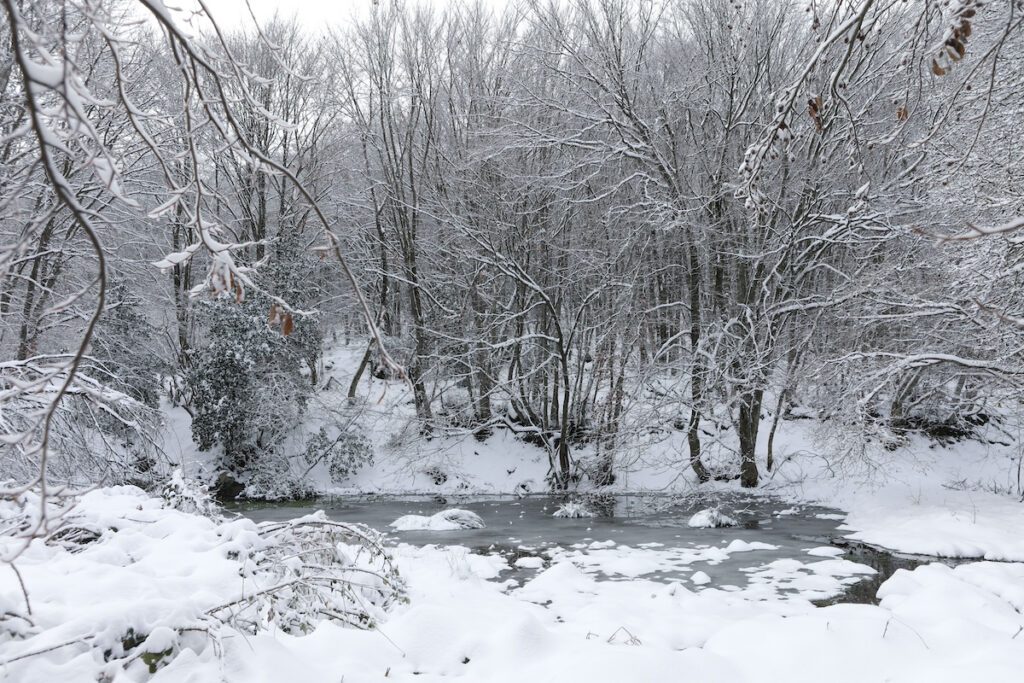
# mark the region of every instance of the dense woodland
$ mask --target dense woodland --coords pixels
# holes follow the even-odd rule
[[[20,484],[159,481],[168,471],[160,433],[169,406],[186,407],[197,446],[218,455],[219,470],[244,481],[300,454],[293,439],[315,394],[327,388],[355,397],[371,375],[408,386],[420,438],[509,430],[548,452],[552,488],[611,481],[616,451],[666,431],[685,433],[689,466],[698,480],[737,477],[750,488],[773,466],[772,437],[782,418],[813,418],[833,425],[838,451],[872,440],[896,447],[909,431],[956,438],[1019,410],[1022,342],[1019,227],[1024,224],[1024,47],[1019,0],[789,0],[524,0],[500,9],[466,0],[440,7],[382,0],[360,17],[317,33],[289,18],[236,26],[169,11],[157,0],[6,0],[0,28],[0,476]],[[363,359],[342,388],[322,360],[325,349],[348,343]],[[347,444],[346,457],[364,457],[361,435],[336,430],[311,436],[309,449]],[[726,468],[706,463],[709,443],[734,453]]]

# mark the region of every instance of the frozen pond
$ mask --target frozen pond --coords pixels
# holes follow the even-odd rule
[[[599,515],[591,518],[561,518],[552,516],[564,498],[549,496],[508,497],[474,496],[440,498],[420,497],[357,497],[320,501],[311,505],[240,505],[234,509],[256,521],[286,520],[323,509],[331,519],[365,524],[388,534],[389,543],[464,547],[479,555],[500,555],[510,566],[495,578],[519,586],[556,561],[568,560],[602,580],[626,580],[639,577],[664,582],[678,581],[730,591],[749,591],[767,583],[775,594],[797,593],[823,601],[872,602],[876,586],[899,568],[914,568],[924,559],[897,556],[863,547],[842,548],[842,513],[825,507],[791,504],[765,497],[719,496],[710,497],[618,496],[586,504]],[[452,507],[472,511],[484,519],[485,528],[448,531],[394,531],[388,525],[406,514],[429,516]],[[696,512],[715,506],[737,522],[737,526],[721,528],[692,528],[687,524]]]

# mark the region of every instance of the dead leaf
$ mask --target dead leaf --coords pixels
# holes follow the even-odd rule
[[[962,59],[965,53],[965,47],[961,42],[955,39],[950,39],[946,41],[947,51],[952,59],[955,61]]]

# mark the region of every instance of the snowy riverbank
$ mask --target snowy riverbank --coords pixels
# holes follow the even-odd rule
[[[777,514],[800,515],[803,504],[820,504],[843,511],[840,530],[850,538],[901,552],[986,560],[950,567],[938,562],[896,572],[878,589],[877,604],[816,605],[873,572],[839,548],[808,544],[786,557],[761,562],[752,551],[766,546],[755,528],[738,527],[730,543],[672,548],[595,538],[589,546],[553,546],[519,560],[463,546],[455,529],[436,545],[388,544],[405,597],[360,603],[375,629],[346,628],[322,613],[301,617],[311,594],[273,603],[260,600],[265,591],[324,567],[351,578],[357,546],[330,550],[313,569],[281,541],[267,542],[267,528],[246,519],[216,520],[172,508],[132,487],[96,490],[84,496],[72,514],[85,535],[33,542],[0,577],[0,681],[163,682],[393,681],[662,681],[682,677],[703,681],[1016,681],[1024,665],[1024,507],[1017,499],[1019,448],[995,436],[941,445],[913,436],[892,449],[866,443],[858,454],[835,453],[844,444],[812,420],[781,421],[775,442],[776,466],[756,491],[784,504]],[[377,457],[338,486],[320,468],[310,471],[318,489],[327,494],[416,494],[432,496],[541,493],[549,466],[545,452],[500,429],[482,442],[470,435],[424,438],[408,431],[408,405],[400,387],[375,380],[362,387],[357,419],[372,440]],[[656,443],[626,449],[617,459],[617,481],[603,492],[683,496],[699,490],[686,466],[683,435],[672,432]],[[167,450],[194,474],[209,466],[211,454],[195,451],[183,411],[170,411]],[[724,585],[708,576],[723,557],[749,561],[746,585]],[[17,510],[9,505],[3,511],[2,551],[10,557],[24,542],[12,537]],[[345,399],[336,388],[323,393],[318,420],[342,411]],[[699,487],[702,496],[739,493],[736,482],[715,482]],[[731,456],[725,443],[707,455],[725,462]],[[676,578],[654,580],[650,574],[665,568]]]
[[[1011,420],[979,427],[975,439],[938,443],[920,435],[906,435],[894,444],[858,433],[847,433],[825,422],[805,418],[780,420],[774,440],[775,469],[768,472],[763,461],[760,492],[797,503],[818,503],[844,510],[848,532],[855,539],[908,553],[1024,562],[1024,505],[1018,502],[1024,486],[1024,446]],[[372,462],[354,469],[341,484],[332,480],[326,466],[297,463],[313,490],[330,497],[363,494],[400,495],[520,494],[545,492],[549,464],[546,452],[508,430],[499,428],[482,441],[470,434],[437,434],[427,439],[416,430],[409,388],[400,382],[364,376],[355,401],[347,399],[347,386],[361,355],[358,347],[339,345],[324,357],[328,376],[302,431],[311,434],[321,427],[335,428],[341,419],[366,437],[375,454]],[[677,429],[665,429],[624,445],[614,458],[615,481],[600,492],[669,495],[738,490],[737,482],[712,482],[698,487],[689,466],[685,434]],[[214,470],[215,453],[196,450],[185,410],[165,408],[168,416],[164,445],[170,458],[195,477]],[[706,442],[704,457],[711,466],[726,470],[736,462],[728,431]],[[575,448],[573,456],[585,460],[593,456],[592,445]],[[757,452],[766,453],[768,430],[762,428]],[[593,488],[585,479],[580,491]]]
[[[879,604],[817,607],[810,601],[836,594],[871,569],[844,559],[840,549],[808,547],[800,556],[750,568],[751,581],[745,588],[710,584],[702,568],[716,558],[759,548],[756,529],[726,547],[687,551],[601,542],[582,550],[555,548],[545,553],[539,572],[521,584],[502,578],[513,572],[509,562],[497,554],[473,554],[452,537],[449,546],[398,545],[389,551],[407,586],[408,603],[373,611],[378,628],[362,632],[316,616],[305,635],[281,631],[280,606],[257,608],[244,626],[214,609],[257,594],[282,579],[259,560],[267,545],[258,526],[246,519],[221,522],[171,509],[130,486],[87,493],[74,512],[76,526],[96,533],[80,540],[33,544],[15,562],[18,572],[0,572],[0,600],[5,613],[0,644],[0,677],[12,681],[332,681],[431,680],[502,681],[662,681],[673,671],[701,681],[913,681],[1014,681],[1024,666],[1024,563],[975,562],[952,568],[937,563],[897,572],[878,590]],[[978,552],[1018,552],[1009,532],[1017,504],[974,495],[977,516],[938,515],[940,501],[922,484],[919,503],[900,506],[894,488],[876,488],[877,523],[866,505],[849,515],[848,523],[866,522],[855,536],[899,544],[917,528],[916,543],[969,534]],[[669,582],[648,580],[645,571],[667,565],[688,570],[687,578]],[[354,550],[345,545],[331,562],[350,563]],[[19,542],[4,537],[5,553]]]

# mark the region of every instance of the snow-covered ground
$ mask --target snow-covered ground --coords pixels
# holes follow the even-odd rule
[[[1024,661],[1024,648],[1012,637],[1022,625],[1020,593],[1011,604],[1008,594],[1024,577],[1021,567],[987,564],[956,570],[927,568],[896,577],[885,585],[883,605],[816,608],[801,599],[784,600],[636,580],[627,582],[598,582],[567,561],[557,563],[521,589],[503,593],[498,585],[483,580],[494,568],[451,549],[402,550],[401,558],[417,568],[411,576],[411,605],[384,625],[383,634],[342,632],[328,625],[294,644],[301,659],[320,663],[322,681],[343,671],[346,681],[396,680],[541,681],[664,681],[685,675],[688,680],[737,681],[1015,680]],[[261,681],[261,665],[257,663],[245,673]]]
[[[444,532],[444,546],[395,545],[389,549],[405,583],[408,602],[392,601],[386,611],[370,604],[377,628],[358,631],[323,617],[285,633],[276,607],[257,601],[247,627],[218,605],[247,604],[281,574],[268,569],[260,527],[245,519],[220,522],[169,508],[132,487],[96,490],[83,498],[74,514],[99,535],[82,543],[33,544],[9,567],[0,569],[0,681],[46,681],[391,681],[665,681],[1018,681],[1024,666],[1024,508],[1016,494],[1021,442],[996,436],[942,446],[914,437],[891,452],[879,444],[839,457],[836,444],[813,420],[783,421],[775,440],[777,468],[764,476],[760,491],[790,503],[793,515],[807,502],[843,510],[843,529],[850,538],[907,553],[979,559],[953,568],[937,562],[897,572],[880,586],[877,604],[814,605],[813,601],[837,595],[873,570],[844,558],[843,549],[810,545],[798,556],[749,565],[746,586],[722,585],[707,574],[722,556],[744,556],[764,545],[753,528],[723,547],[675,548],[595,542],[585,547],[555,547],[515,560],[460,547],[458,528]],[[408,398],[399,385],[366,381],[355,409],[342,398],[348,380],[340,370],[315,422],[353,410],[373,440],[376,461],[339,485],[317,469],[320,489],[337,493],[520,493],[543,490],[547,455],[500,429],[482,443],[470,435],[424,438],[410,430]],[[623,455],[613,492],[688,493],[694,489],[679,436]],[[194,450],[183,411],[171,411],[169,449],[192,474],[208,467],[210,455]],[[344,369],[353,352],[341,349],[328,362]],[[10,556],[22,542],[2,535],[3,552]],[[354,549],[342,547],[335,560],[349,567]],[[735,484],[715,482],[702,489],[735,491]],[[652,580],[656,571],[674,573],[679,580]]]
[[[396,546],[393,556],[407,585],[408,603],[396,603],[373,630],[361,631],[323,620],[304,635],[283,633],[275,624],[273,610],[260,613],[266,627],[254,634],[232,622],[210,618],[210,608],[265,589],[258,572],[246,571],[247,550],[259,546],[259,528],[245,518],[221,523],[169,509],[134,488],[126,487],[87,494],[75,512],[82,527],[101,530],[99,539],[80,544],[33,545],[15,562],[26,592],[12,570],[0,575],[0,604],[5,613],[0,651],[0,676],[10,681],[267,681],[352,682],[392,680],[425,681],[663,681],[682,677],[704,681],[1017,681],[1024,664],[1024,564],[982,561],[952,568],[936,563],[897,573],[880,587],[880,604],[815,607],[808,599],[834,593],[870,569],[843,559],[835,548],[811,548],[805,557],[751,568],[752,580],[746,588],[713,587],[697,571],[689,582],[655,582],[641,577],[654,566],[708,561],[707,553],[598,544],[585,553],[565,548],[547,553],[547,567],[523,585],[501,579],[512,568],[498,555],[478,555],[458,546]],[[754,537],[715,551],[743,554],[758,547]],[[623,581],[600,580],[597,571],[631,579]]]

